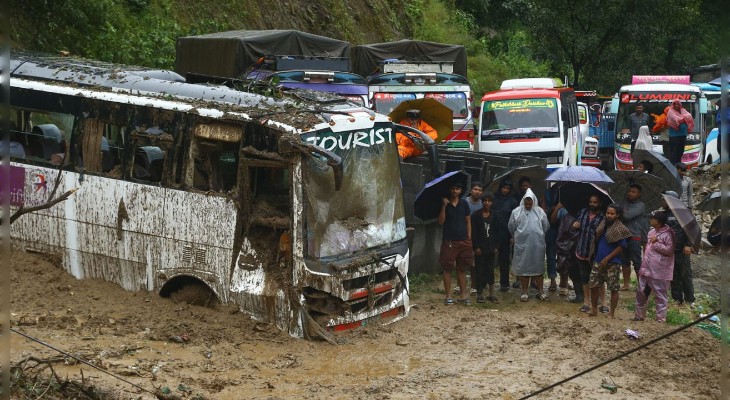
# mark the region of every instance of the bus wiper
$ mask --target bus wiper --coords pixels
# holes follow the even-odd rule
[[[485,132],[487,136],[494,134],[500,133],[506,131],[512,130],[515,128],[503,128],[499,129],[495,129],[487,130]]]
[[[543,137],[543,135],[549,135],[556,134],[557,132],[546,130],[533,130],[528,133],[528,137]]]
[[[313,153],[327,160],[327,163],[333,170],[335,182],[335,190],[339,191],[341,187],[343,179],[343,175],[342,160],[339,156],[332,152],[324,149],[311,143],[302,141],[296,141],[292,138],[285,135],[279,141],[279,148],[280,152],[291,152],[295,150],[300,152],[300,153],[312,156]]]

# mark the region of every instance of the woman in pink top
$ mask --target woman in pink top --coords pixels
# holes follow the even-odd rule
[[[668,215],[663,211],[653,211],[649,221],[652,228],[648,234],[648,239],[639,273],[639,283],[637,289],[634,321],[640,321],[646,319],[646,311],[649,294],[653,291],[655,296],[656,308],[656,321],[665,322],[666,318],[668,299],[668,292],[673,275],[674,261],[674,232],[666,223]]]

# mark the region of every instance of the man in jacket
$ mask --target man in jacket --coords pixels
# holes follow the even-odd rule
[[[438,138],[437,131],[427,123],[420,118],[420,110],[416,109],[411,109],[406,111],[406,117],[402,119],[399,123],[419,130],[435,140]],[[398,147],[398,151],[401,159],[405,159],[417,156],[423,153],[415,146],[412,140],[402,133],[396,133],[396,140]]]
[[[619,204],[623,210],[622,222],[632,232],[632,236],[629,241],[627,251],[627,257],[624,258],[624,264],[622,269],[623,275],[623,290],[629,290],[631,272],[630,267],[631,263],[637,274],[641,267],[642,257],[642,244],[646,243],[646,236],[648,229],[648,224],[646,216],[646,207],[641,198],[642,186],[638,184],[631,184],[627,192],[625,199]]]
[[[671,283],[671,298],[681,306],[686,300],[693,308],[695,299],[694,292],[690,259],[692,251],[692,247],[688,237],[682,228],[680,223],[671,211],[665,201],[662,207],[666,210],[667,216],[667,225],[673,230],[675,238],[674,257],[674,266],[673,277]],[[677,192],[667,191],[665,194],[678,198]]]

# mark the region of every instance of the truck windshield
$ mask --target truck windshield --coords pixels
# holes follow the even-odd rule
[[[450,93],[426,93],[424,97],[427,98],[433,98],[446,106],[452,110],[453,116],[455,118],[465,118],[468,116],[467,101],[467,97],[465,93],[454,92]]]
[[[483,112],[481,130],[482,140],[496,140],[508,138],[530,137],[553,138],[560,136],[558,118],[558,104],[556,99],[546,98],[538,99],[521,99],[486,101],[482,105]]]
[[[416,99],[416,93],[375,93],[373,97],[373,106],[375,111],[382,114],[388,115],[399,105],[404,101]]]
[[[306,253],[309,258],[321,258],[353,253],[391,243],[406,238],[405,220],[398,154],[392,124],[386,123],[377,123],[370,129],[335,133],[330,130],[313,134],[304,135],[303,139],[335,153],[342,158],[343,178],[341,189],[336,192],[331,168],[318,159],[309,159],[304,165],[305,199]]]

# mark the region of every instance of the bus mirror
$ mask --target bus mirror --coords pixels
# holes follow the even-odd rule
[[[315,154],[325,159],[327,163],[333,170],[335,182],[335,190],[339,191],[342,185],[343,175],[342,161],[340,157],[334,153],[310,143],[302,141],[295,141],[296,139],[285,135],[280,138],[279,143],[279,151],[283,153],[297,151],[303,154],[312,156]]]
[[[614,96],[611,101],[611,104],[609,112],[611,114],[616,114],[618,110],[619,104],[619,98],[616,96]]]
[[[699,103],[699,112],[702,114],[706,114],[708,109],[708,102],[706,98],[705,97],[701,97]]]

